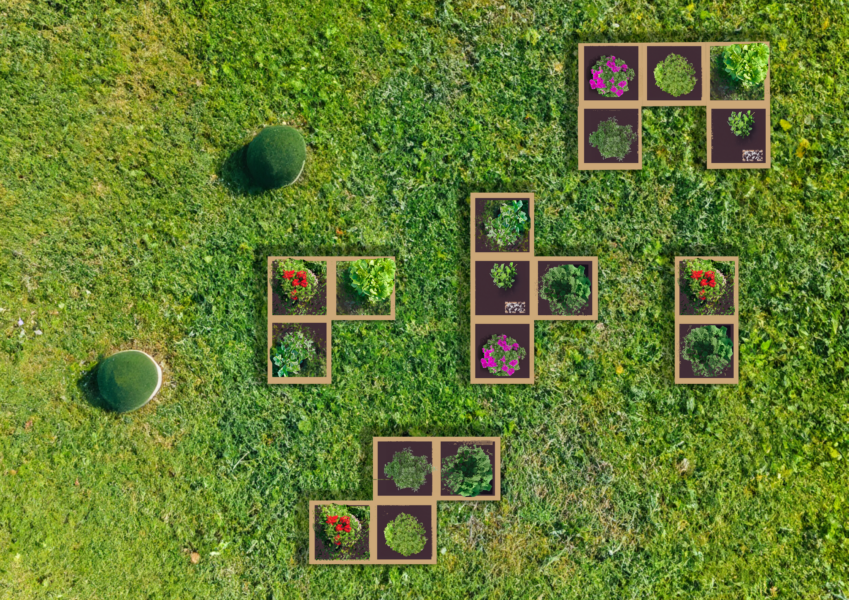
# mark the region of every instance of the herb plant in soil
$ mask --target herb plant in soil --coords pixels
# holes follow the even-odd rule
[[[272,363],[272,373],[274,377],[324,377],[326,373],[326,358],[324,354],[325,350],[320,348],[315,337],[315,333],[311,327],[303,324],[290,324],[284,325],[274,324],[272,332],[277,327],[284,327],[288,330],[276,339],[270,350],[270,359]],[[318,324],[317,328],[325,328],[326,324]]]
[[[548,301],[553,313],[559,315],[575,315],[586,305],[589,300],[592,288],[590,280],[585,274],[585,267],[581,265],[574,265],[568,264],[549,269],[542,277],[539,293],[540,298]]]
[[[529,229],[530,225],[527,202],[520,200],[506,201],[500,204],[492,202],[487,204],[487,211],[484,216],[484,226],[487,237],[491,245],[500,250],[504,250],[518,243]],[[498,215],[492,214],[491,210],[498,207]]]
[[[615,116],[605,121],[601,122],[596,130],[590,134],[589,139],[590,145],[598,150],[603,158],[617,158],[617,160],[622,161],[630,151],[633,143],[638,139],[637,134],[630,125],[619,125]]]
[[[731,262],[721,262],[702,259],[682,260],[679,288],[687,301],[681,303],[681,314],[718,315],[732,315],[736,312],[733,300],[733,293],[735,264]]]
[[[394,482],[398,489],[409,489],[415,492],[424,485],[428,474],[432,471],[432,465],[428,462],[427,457],[414,455],[412,449],[406,448],[399,452],[395,453],[391,462],[386,465],[384,469],[384,474]]]
[[[711,68],[711,100],[764,100],[764,84],[769,68],[769,47],[761,42],[753,44],[735,44],[728,46],[711,46],[710,50]]]
[[[326,276],[327,272],[326,263],[322,261],[313,262],[290,258],[283,261],[275,261],[274,266],[273,306],[274,314],[300,314],[321,315],[326,314]]]
[[[395,260],[387,258],[378,259],[361,259],[353,261],[337,261],[337,305],[336,312],[340,315],[387,315],[391,313],[391,295],[394,289],[396,268]]]
[[[516,340],[505,335],[493,335],[482,348],[483,356],[480,360],[483,367],[487,369],[489,373],[502,377],[511,376],[520,369],[520,360],[526,357],[526,350],[520,346]]]
[[[508,289],[512,287],[516,277],[517,271],[515,264],[511,262],[509,263],[497,263],[492,267],[491,276],[494,284],[499,288],[504,289]]]
[[[751,110],[747,112],[740,111],[738,112],[732,112],[728,120],[728,123],[735,136],[742,137],[746,137],[751,134],[754,123],[754,117]]]
[[[316,534],[316,558],[320,560],[369,560],[369,547],[368,540],[370,520],[370,510],[368,506],[320,505],[316,507],[317,517],[314,525]]]
[[[425,547],[427,540],[427,536],[425,528],[413,515],[406,513],[401,513],[397,517],[387,524],[384,530],[384,534],[387,545],[393,550],[407,557],[420,553]]]
[[[468,497],[473,497],[492,490],[493,470],[490,458],[481,447],[474,445],[462,445],[455,455],[446,457],[442,460],[441,478],[444,485],[450,489],[452,494]]]
[[[682,343],[682,358],[690,362],[695,373],[704,377],[714,377],[720,374],[731,362],[733,355],[733,343],[728,334],[728,328],[720,326],[707,325],[693,329],[687,334]]]
[[[685,57],[675,53],[670,53],[662,62],[658,63],[654,70],[654,75],[657,86],[665,92],[675,97],[685,95],[692,91],[697,82],[695,68]]]

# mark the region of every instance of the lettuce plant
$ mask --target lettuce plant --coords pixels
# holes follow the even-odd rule
[[[508,289],[512,287],[517,273],[517,270],[513,262],[510,263],[494,264],[491,270],[491,276],[494,283],[498,288],[504,289]]]
[[[526,350],[520,346],[516,340],[505,335],[500,335],[496,334],[489,339],[484,345],[482,349],[484,357],[481,360],[481,365],[488,370],[489,373],[499,376],[511,376],[520,369],[519,361],[526,357]]]
[[[597,90],[599,94],[605,97],[620,97],[629,90],[628,82],[634,78],[635,74],[634,70],[629,68],[623,59],[617,59],[614,55],[602,57],[597,61],[592,69],[593,79],[589,81],[591,89]]]
[[[732,80],[739,83],[746,88],[752,88],[764,82],[769,69],[769,49],[767,45],[762,43],[736,44],[725,47],[723,53],[725,70]]]
[[[678,54],[671,53],[662,61],[657,64],[654,70],[654,75],[657,86],[665,92],[675,97],[687,94],[691,92],[697,83],[694,66],[684,57]]]
[[[615,116],[600,123],[596,131],[590,134],[589,141],[591,146],[597,148],[604,159],[616,157],[621,162],[629,152],[633,142],[637,139],[637,135],[633,130],[631,125],[619,125]]]
[[[486,223],[487,238],[498,248],[504,248],[520,240],[525,231],[529,229],[529,220],[527,215],[524,211],[524,203],[520,200],[505,203],[501,205],[499,215]]]
[[[389,297],[394,287],[395,267],[395,261],[387,258],[379,259],[361,259],[352,262],[349,268],[352,287],[360,294],[365,297],[370,304],[375,304]]]
[[[489,457],[479,446],[461,446],[456,455],[447,457],[442,462],[442,480],[453,494],[469,497],[476,496],[483,492],[492,490],[493,470]]]
[[[392,461],[385,465],[384,470],[385,475],[394,481],[394,482],[399,489],[411,489],[416,492],[421,486],[425,484],[427,474],[431,472],[433,468],[425,456],[417,456],[412,454],[412,449],[408,448],[394,454]]]
[[[271,359],[274,366],[277,377],[289,377],[298,375],[301,370],[301,363],[309,358],[313,351],[314,345],[313,341],[300,331],[294,331],[286,334],[280,341],[278,345],[271,348]]]
[[[585,275],[584,266],[567,264],[550,269],[543,275],[539,293],[540,297],[549,302],[553,313],[563,315],[575,314],[588,302],[591,291],[591,282]]]
[[[407,513],[401,513],[386,525],[384,529],[384,535],[387,544],[390,548],[406,557],[419,553],[423,550],[427,542],[426,531],[424,527],[414,516]]]
[[[683,340],[682,357],[691,362],[694,372],[702,376],[709,377],[717,375],[729,364],[733,355],[733,342],[727,335],[727,328],[708,325],[691,330]]]

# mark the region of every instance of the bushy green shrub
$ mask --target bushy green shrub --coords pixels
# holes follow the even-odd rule
[[[711,377],[721,373],[731,360],[733,355],[733,341],[727,336],[727,327],[719,327],[712,325],[708,325],[691,330],[683,340],[682,357],[692,364],[694,372],[702,376]]]
[[[275,369],[275,377],[286,377],[299,376],[301,371],[302,363],[309,358],[314,351],[314,342],[301,331],[293,331],[286,334],[280,341],[278,345],[271,348],[271,359]]]
[[[589,141],[591,146],[597,148],[604,159],[615,157],[621,162],[629,152],[632,144],[637,139],[637,135],[633,130],[631,125],[619,125],[615,116],[600,123],[596,131],[590,134]]]
[[[723,52],[725,71],[734,81],[739,83],[746,88],[751,88],[764,82],[769,69],[769,47],[761,42],[752,44],[736,44],[725,47]]]
[[[529,220],[524,208],[524,201],[518,200],[511,202],[506,202],[501,205],[499,215],[487,221],[485,225],[487,236],[493,245],[499,248],[504,248],[520,240],[529,227]]]
[[[338,560],[353,559],[366,560],[370,557],[368,552],[353,557],[355,547],[365,534],[365,526],[369,523],[370,513],[369,507],[349,507],[342,505],[320,505],[320,523],[316,525],[315,530],[330,555],[330,560]]]
[[[750,109],[747,113],[740,111],[738,112],[732,111],[728,121],[730,127],[735,136],[742,137],[746,137],[751,134],[754,122],[754,117]]]
[[[135,350],[128,350],[114,354],[102,362],[98,367],[97,378],[99,392],[107,407],[115,412],[130,412],[143,406],[155,395],[161,384],[161,370],[152,358],[143,352]]]
[[[478,446],[461,446],[456,455],[447,457],[442,462],[442,480],[449,489],[455,494],[473,498],[483,492],[492,490],[493,470],[490,460],[486,453]]]
[[[508,263],[494,264],[491,270],[491,276],[494,283],[498,288],[504,289],[508,289],[512,287],[517,273],[517,270],[513,262]]]
[[[384,534],[387,544],[390,548],[406,557],[416,554],[422,551],[426,544],[427,540],[425,527],[412,515],[405,513],[401,513],[394,519],[387,524],[384,530]]]
[[[315,273],[309,269],[304,261],[295,259],[287,259],[277,263],[276,272],[279,293],[283,301],[287,301],[292,304],[306,304],[318,293],[319,281]]]
[[[385,475],[394,481],[395,485],[400,489],[411,489],[416,492],[426,481],[427,474],[431,472],[433,468],[425,456],[419,456],[413,455],[411,447],[395,453],[391,461],[385,465],[384,470]]]
[[[482,367],[486,368],[488,372],[497,376],[511,376],[520,369],[520,365],[519,361],[526,356],[526,350],[520,346],[516,340],[505,335],[501,335],[495,334],[484,345],[482,349],[483,355],[481,362]]]
[[[394,289],[395,267],[395,260],[386,258],[378,259],[361,259],[352,262],[349,268],[351,285],[357,292],[367,299],[370,304],[375,304],[389,297]]]
[[[695,68],[685,57],[675,53],[671,53],[662,61],[657,64],[654,70],[654,75],[657,86],[665,92],[675,97],[687,94],[691,92],[697,83],[697,79],[695,75]]]
[[[589,299],[591,292],[591,282],[585,275],[584,266],[567,264],[549,269],[542,277],[539,296],[549,302],[553,313],[561,315],[571,315],[582,309]]]
[[[287,126],[271,126],[263,129],[251,142],[248,147],[246,159],[248,170],[254,181],[260,186],[266,189],[271,189],[287,186],[295,182],[302,172],[306,157],[306,146],[303,138],[297,130]]]

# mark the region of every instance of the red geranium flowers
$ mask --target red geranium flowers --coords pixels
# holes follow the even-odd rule
[[[703,271],[700,270],[691,272],[691,278],[694,279],[699,280],[699,284],[702,288],[706,287],[710,287],[712,288],[716,286],[715,275],[715,271]],[[703,300],[705,299],[705,291],[701,290],[698,297]]]
[[[315,273],[311,270],[307,268],[307,264],[302,261],[291,259],[285,261],[277,264],[277,274],[281,295],[288,296],[289,300],[293,302],[307,302],[317,293],[318,279]]]
[[[351,533],[350,516],[344,516],[340,517],[335,515],[327,516],[326,523],[331,526],[335,525],[334,529],[336,532]],[[341,545],[341,533],[339,533],[334,538],[335,545]]]

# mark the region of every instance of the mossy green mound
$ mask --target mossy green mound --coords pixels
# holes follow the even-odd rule
[[[271,189],[290,185],[299,177],[305,163],[306,155],[306,146],[303,138],[297,130],[287,126],[271,126],[262,130],[249,145],[247,151],[247,167],[255,183],[266,189]]]
[[[145,353],[137,350],[129,350],[116,353],[103,361],[99,367],[97,377],[100,394],[106,405],[110,409],[117,412],[129,412],[144,406],[155,394],[158,390],[161,382],[161,372],[155,361]]]

